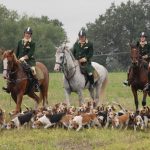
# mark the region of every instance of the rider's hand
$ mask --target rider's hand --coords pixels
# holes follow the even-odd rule
[[[88,60],[84,57],[79,60],[81,63],[82,63],[87,61]]]
[[[148,55],[146,55],[142,56],[143,59],[147,59],[148,57]]]
[[[25,60],[25,57],[22,57],[18,60],[23,61]]]

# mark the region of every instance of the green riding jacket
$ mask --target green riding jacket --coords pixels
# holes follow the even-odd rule
[[[18,42],[18,46],[16,51],[16,55],[18,59],[19,59],[24,56],[27,55],[29,59],[26,60],[27,63],[31,66],[35,66],[36,61],[35,60],[34,56],[35,46],[35,41],[34,43],[31,39],[30,43],[29,40],[25,45],[24,42],[25,41],[21,40]]]
[[[86,40],[86,42],[82,45],[78,40],[74,45],[73,50],[73,54],[75,58],[76,59],[78,60],[84,57],[87,59],[87,62],[82,65],[81,63],[81,70],[82,70],[89,74],[89,73],[93,73],[94,69],[91,64],[91,59],[93,56],[93,44],[90,42]]]
[[[140,43],[138,41],[137,43],[137,47],[139,48],[140,54],[141,56],[148,55],[149,59],[150,57],[150,43],[145,42],[147,43],[142,47]]]

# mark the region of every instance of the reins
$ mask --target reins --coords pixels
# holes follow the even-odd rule
[[[55,62],[58,64],[60,64],[61,68],[62,66],[62,71],[64,74],[64,76],[68,83],[71,91],[72,91],[71,83],[70,82],[70,78],[71,80],[74,76],[76,72],[76,68],[78,65],[77,66],[73,60],[74,66],[71,68],[66,70],[66,68],[65,70],[66,64],[64,63],[65,59],[67,61],[65,54],[65,52],[61,52],[64,53],[63,60],[61,64],[59,63]],[[69,74],[69,71],[74,69],[74,71],[68,78],[68,75],[66,74]],[[69,53],[72,59],[73,59],[73,55],[72,57],[71,53]],[[66,51],[67,51],[67,50],[66,49]],[[69,52],[69,51],[68,50],[68,52]],[[75,59],[74,58],[74,60],[75,60]],[[66,73],[66,72],[67,72],[67,73]]]

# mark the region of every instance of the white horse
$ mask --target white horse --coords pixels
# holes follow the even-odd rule
[[[79,98],[79,105],[83,104],[84,102],[83,96],[82,93],[83,89],[87,88],[89,90],[91,98],[96,102],[97,105],[99,102],[99,100],[103,94],[107,83],[108,77],[108,72],[105,67],[95,62],[92,62],[92,66],[94,67],[97,72],[99,76],[96,80],[94,86],[95,84],[94,88],[90,88],[90,84],[89,81],[86,85],[86,80],[84,75],[81,73],[79,63],[74,57],[71,51],[66,48],[62,47],[58,47],[60,48],[57,48],[56,53],[55,55],[56,59],[54,70],[57,71],[63,70],[64,78],[64,86],[65,90],[66,102],[69,107],[70,103],[70,96],[71,92],[75,92],[78,94]]]

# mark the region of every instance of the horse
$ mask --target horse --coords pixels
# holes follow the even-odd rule
[[[142,106],[145,106],[146,105],[146,101],[147,93],[149,96],[149,93],[144,90],[145,86],[148,82],[148,66],[147,62],[143,59],[142,58],[139,52],[139,51],[138,47],[134,45],[130,45],[131,49],[130,54],[132,64],[129,70],[129,72],[128,79],[131,86],[131,88],[134,98],[135,105],[137,112],[138,110],[138,104],[139,106],[138,97],[138,93],[137,95],[138,90],[141,90],[143,93]]]
[[[71,92],[75,92],[78,94],[79,100],[79,105],[81,106],[84,102],[83,96],[82,93],[83,89],[89,89],[90,95],[93,100],[96,104],[96,106],[99,102],[99,99],[102,98],[103,95],[107,84],[108,78],[108,73],[107,69],[103,66],[95,62],[92,62],[92,65],[97,72],[98,74],[98,78],[96,79],[94,89],[92,88],[90,88],[90,83],[86,81],[85,76],[85,75],[81,73],[80,66],[79,62],[76,60],[75,59],[71,51],[66,47],[63,47],[61,46],[56,49],[56,55],[55,53],[56,60],[54,70],[56,71],[60,71],[62,67],[64,77],[64,81],[65,95],[65,100],[68,106],[70,105],[70,98]]]
[[[14,111],[11,112],[14,114],[16,114],[20,112],[21,110],[21,106],[22,100],[24,95],[28,95],[30,97],[35,100],[35,109],[39,108],[38,107],[38,105],[41,101],[41,99],[45,108],[48,103],[47,97],[48,95],[49,75],[48,71],[45,65],[39,62],[36,62],[36,67],[37,67],[41,70],[43,74],[43,77],[40,81],[39,79],[40,89],[40,97],[35,94],[34,88],[28,88],[32,86],[31,85],[29,78],[23,67],[22,63],[17,59],[15,53],[12,51],[14,50],[5,50],[2,57],[3,65],[3,77],[8,80],[10,88],[10,92],[11,96],[15,102],[16,103],[16,107]]]

